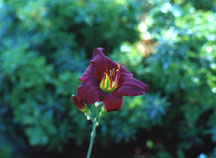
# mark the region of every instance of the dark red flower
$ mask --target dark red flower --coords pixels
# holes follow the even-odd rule
[[[91,63],[80,78],[82,82],[77,91],[77,100],[73,103],[76,105],[81,105],[84,103],[88,105],[97,102],[102,101],[106,110],[107,111],[111,111],[120,110],[123,102],[122,96],[135,96],[145,94],[148,90],[148,86],[142,82],[134,78],[132,74],[123,66],[114,62],[103,53],[104,49],[102,48],[95,48],[93,52],[93,58],[91,61]]]

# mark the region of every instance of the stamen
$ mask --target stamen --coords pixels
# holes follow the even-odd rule
[[[119,65],[118,63],[117,68],[110,69],[110,70],[105,72],[103,77],[100,83],[100,86],[101,90],[102,90],[109,93],[113,92],[118,86],[118,84],[120,76],[120,63]]]
[[[110,84],[108,90],[111,90],[112,88],[112,77],[110,75],[111,81],[110,79]]]
[[[120,64],[118,64],[118,68],[120,71]]]
[[[113,76],[115,76],[115,68],[113,68]]]
[[[118,82],[120,75],[119,69],[117,69],[116,72],[115,82]]]

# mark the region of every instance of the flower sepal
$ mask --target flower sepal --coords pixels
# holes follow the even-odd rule
[[[79,110],[87,115],[89,115],[91,112],[88,108],[86,104],[84,102],[78,101],[77,97],[74,95],[72,95],[72,99],[73,103],[77,108]]]

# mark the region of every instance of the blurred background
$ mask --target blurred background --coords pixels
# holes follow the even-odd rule
[[[77,86],[81,83],[78,79],[90,62],[92,56],[92,52],[95,47],[104,47],[107,55],[117,62],[121,63],[131,71],[137,79],[141,80],[149,85],[151,91],[146,95],[134,97],[125,97],[121,111],[107,113],[103,115],[97,134],[96,140],[92,155],[93,158],[216,158],[216,0],[77,0],[0,0],[0,158],[84,158],[88,148],[91,124],[81,112],[76,109],[71,100],[71,95],[76,93]]]

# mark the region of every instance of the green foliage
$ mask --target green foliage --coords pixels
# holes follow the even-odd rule
[[[177,15],[173,14],[175,25],[168,28],[160,29],[160,33],[154,34],[156,38],[160,36],[158,40],[160,44],[157,49],[157,53],[150,58],[149,60],[151,72],[148,76],[154,77],[153,84],[163,82],[161,83],[164,92],[174,95],[173,100],[179,108],[180,113],[178,115],[183,115],[186,122],[180,128],[179,134],[182,135],[183,139],[192,134],[190,132],[194,131],[193,134],[196,139],[193,139],[194,144],[198,143],[199,138],[198,134],[205,134],[206,129],[208,131],[215,127],[212,121],[204,121],[200,118],[204,117],[208,120],[212,120],[214,113],[212,115],[206,116],[208,112],[216,110],[215,107],[216,103],[215,94],[216,80],[215,76],[216,72],[215,70],[216,52],[215,42],[216,18],[214,13],[205,11],[197,11],[193,8],[186,6],[184,12],[180,11],[181,14]],[[155,79],[155,74],[157,78],[157,73],[167,76],[164,79],[160,80]],[[159,21],[155,21],[150,29],[154,30],[156,25]],[[184,128],[190,128],[189,132],[185,133]],[[208,27],[205,23],[209,23]],[[213,138],[216,133],[213,133]]]
[[[101,134],[103,139],[103,143],[107,143],[105,142],[110,140],[114,141],[119,142],[123,140],[127,142],[128,142],[132,139],[135,139],[135,135],[139,132],[137,131],[143,128],[150,128],[153,126],[158,125],[162,125],[162,118],[166,113],[166,109],[169,105],[168,100],[167,102],[167,97],[162,97],[158,94],[147,94],[149,95],[135,97],[131,98],[124,98],[124,106],[123,106],[121,111],[109,113],[110,114],[103,115],[101,124],[102,124],[100,133],[98,134]],[[113,118],[119,118],[117,119],[111,119]],[[108,140],[106,139],[109,138]]]
[[[110,142],[115,143],[139,141],[157,158],[174,158],[197,157],[204,153],[211,157],[215,157],[216,153],[212,146],[216,140],[216,51],[216,26],[215,5],[214,1],[205,2],[201,0],[197,1],[193,0],[188,1],[178,0],[169,1],[151,0],[142,1],[124,0],[36,0],[24,0],[20,1],[8,0],[0,0],[0,125],[0,158],[28,156],[35,147],[42,148],[47,152],[55,150],[64,150],[65,144],[69,142],[76,142],[77,146],[85,144],[85,140],[89,138],[90,127],[84,115],[73,106],[71,100],[71,94],[76,92],[77,87],[80,83],[78,79],[89,63],[93,47],[105,47],[107,55],[126,66],[135,76],[150,86],[150,91],[147,95],[135,97],[125,97],[122,109],[117,112],[105,113],[101,119],[101,125],[98,129],[96,143],[101,144],[108,148]],[[157,46],[154,53],[147,58],[139,52],[135,43],[139,37],[145,37],[147,31],[155,41]],[[144,11],[145,33],[138,31],[139,16]],[[203,151],[194,149],[201,146]]]
[[[156,1],[152,3],[151,0],[152,9],[150,9],[150,14],[145,17],[146,24],[150,33],[157,43],[157,47],[155,49],[155,53],[145,60],[141,53],[137,52],[137,48],[132,45],[126,43],[121,46],[121,54],[114,54],[113,57],[125,64],[129,64],[129,66],[136,74],[139,78],[144,79],[150,86],[151,93],[157,93],[158,91],[169,98],[170,107],[166,116],[163,122],[163,130],[165,130],[165,134],[168,142],[170,135],[176,134],[179,142],[175,142],[175,146],[162,145],[171,151],[172,155],[165,149],[158,153],[157,157],[169,157],[179,155],[178,157],[185,157],[185,152],[193,152],[193,147],[202,146],[208,146],[210,142],[206,142],[202,139],[204,138],[212,137],[212,144],[216,139],[215,125],[216,103],[216,64],[216,49],[215,45],[216,39],[216,18],[215,13],[211,11],[197,10],[190,4],[186,4],[182,6],[166,1]],[[192,157],[202,153],[195,153]],[[153,4],[159,6],[153,8]],[[164,142],[156,142],[160,143],[164,144]],[[121,55],[123,58],[119,59]]]
[[[0,71],[0,121],[1,125],[0,130],[0,146],[1,154],[12,153],[13,156],[20,157],[17,155],[28,155],[32,147],[43,147],[49,150],[62,149],[62,146],[70,140],[75,140],[78,145],[82,144],[84,139],[88,138],[89,128],[88,123],[84,116],[72,105],[71,98],[72,93],[76,93],[76,89],[80,83],[78,79],[81,74],[89,63],[93,48],[100,46],[106,48],[107,53],[111,53],[111,51],[125,41],[132,42],[138,39],[138,34],[137,30],[138,18],[137,2],[129,1],[121,2],[106,0],[63,0],[59,1],[55,0],[25,0],[21,1],[7,0],[0,0]],[[5,148],[1,146],[6,144],[11,148]]]

